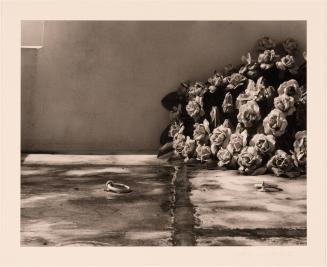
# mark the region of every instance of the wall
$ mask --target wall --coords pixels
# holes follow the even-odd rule
[[[245,55],[259,37],[267,35],[277,40],[293,37],[298,40],[302,50],[306,48],[306,22],[152,22],[46,21],[44,25],[43,48],[33,52],[22,48],[22,150],[39,152],[84,153],[113,153],[128,152],[137,153],[154,151],[159,147],[159,135],[168,122],[168,112],[161,106],[160,102],[163,96],[177,87],[182,80],[205,80],[215,69],[219,70],[228,63],[239,63],[241,55]]]

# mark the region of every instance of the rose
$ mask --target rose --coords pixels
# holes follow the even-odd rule
[[[304,167],[306,166],[307,156],[307,142],[306,131],[304,130],[305,131],[300,131],[295,134],[295,141],[293,145],[294,149],[294,155],[295,165],[298,166]]]
[[[174,148],[176,153],[181,155],[183,148],[184,150],[185,142],[186,137],[182,134],[176,134],[173,139],[173,148]]]
[[[289,38],[285,40],[282,44],[284,49],[288,54],[293,55],[297,52],[298,48],[297,42],[292,38]]]
[[[256,170],[259,168],[262,162],[262,159],[255,147],[249,146],[243,148],[241,152],[238,156],[237,162],[239,166],[239,169],[238,169],[241,174],[248,175],[254,175]]]
[[[255,62],[252,58],[250,53],[248,53],[246,57],[244,56],[242,56],[242,61],[244,64],[239,70],[239,72],[240,74],[248,76],[250,78],[256,78],[258,74],[258,66],[257,62]]]
[[[247,66],[247,71],[246,73],[247,77],[255,79],[256,78],[259,76],[259,67],[257,63],[255,63],[252,65]]]
[[[235,133],[241,133],[246,130],[245,128],[241,123],[237,123],[235,130]]]
[[[263,121],[263,125],[265,134],[271,134],[275,136],[276,137],[278,137],[284,134],[287,126],[288,125],[287,121],[283,112],[278,109],[273,109],[267,116]]]
[[[266,36],[263,37],[257,41],[257,50],[261,52],[265,51],[266,50],[270,50],[275,48],[276,47],[276,43],[270,38]]]
[[[242,132],[236,132],[232,134],[231,133],[230,140],[229,145],[230,145],[234,153],[238,153],[245,147],[247,143],[247,139],[248,135],[247,130],[243,130]]]
[[[240,109],[240,107],[250,101],[255,100],[253,95],[248,94],[244,93],[240,93],[236,99],[235,104],[236,109]]]
[[[184,146],[184,147],[181,153],[184,157],[188,159],[189,158],[191,158],[194,154],[196,148],[196,144],[195,140],[193,140],[188,136],[187,136]]]
[[[225,95],[224,100],[222,104],[222,108],[224,113],[232,113],[233,111],[233,98],[231,93],[229,92]]]
[[[243,74],[238,73],[234,73],[229,76],[228,76],[223,79],[224,83],[229,84],[226,87],[227,90],[234,90],[244,85],[247,79],[247,78],[242,75]]]
[[[258,63],[260,64],[260,68],[266,70],[267,70],[273,67],[276,61],[278,60],[279,56],[277,55],[276,54],[274,50],[265,50],[263,53],[259,54],[258,59]]]
[[[201,97],[206,93],[207,89],[205,85],[201,82],[196,82],[194,83],[193,83],[189,86],[188,93],[191,99],[192,98],[199,96]]]
[[[294,165],[293,161],[292,156],[287,154],[285,151],[281,150],[277,150],[274,155],[267,163],[267,168],[273,172],[275,176],[280,176],[295,177],[299,175],[299,173],[295,171],[294,170]]]
[[[175,122],[171,124],[168,135],[171,137],[174,137],[176,134],[181,133],[183,132],[184,128],[183,123],[179,123]]]
[[[261,119],[260,110],[259,106],[258,105],[255,101],[251,100],[253,101],[248,101],[247,103],[243,105],[239,108],[239,112],[237,116],[238,122],[242,123],[246,128],[252,127],[253,125]]]
[[[301,92],[301,95],[299,99],[298,103],[300,103],[304,105],[306,105],[307,101],[307,91],[305,87],[303,86],[302,86],[299,88]]]
[[[218,87],[224,84],[223,79],[223,75],[220,73],[215,72],[213,76],[208,79],[208,84],[209,84],[208,88],[210,92],[210,93],[214,93]]]
[[[274,136],[271,135],[257,134],[253,136],[253,137],[249,143],[249,145],[255,147],[260,154],[267,154],[272,153],[275,149],[275,144],[276,142]]]
[[[295,68],[296,66],[295,62],[294,57],[290,55],[287,55],[283,57],[278,61],[276,63],[277,68],[282,70],[291,69]]]
[[[302,86],[299,88],[301,93],[301,98],[300,96],[299,102],[304,103],[302,104],[306,104],[307,96],[307,90],[305,86]]]
[[[286,56],[280,59],[281,60],[276,62],[276,67],[281,70],[289,70],[290,73],[295,74],[297,73],[298,68],[292,55],[287,55]]]
[[[195,140],[200,143],[203,144],[207,143],[209,139],[209,135],[210,131],[209,127],[209,123],[207,120],[203,120],[205,121],[201,124],[199,123],[195,123],[194,126],[193,136],[194,140]]]
[[[204,110],[203,109],[203,100],[202,98],[197,96],[192,100],[189,101],[186,107],[186,110],[189,116],[196,120],[197,120],[205,114]]]
[[[210,136],[210,140],[212,144],[215,144],[219,146],[226,147],[229,141],[229,140],[231,133],[231,129],[224,126],[225,125],[221,125],[216,128],[215,128]]]
[[[229,145],[225,148],[219,148],[221,149],[217,152],[218,164],[219,167],[227,166],[231,166],[234,167],[236,163],[236,158],[234,155],[233,150],[231,145]]]
[[[196,149],[197,159],[202,161],[206,161],[210,159],[211,155],[211,151],[209,146],[203,145],[198,144],[198,145]]]
[[[285,94],[294,98],[295,103],[297,103],[301,97],[301,90],[298,83],[295,79],[291,79],[291,80],[286,81],[281,84],[280,85],[277,91],[279,95]]]
[[[295,112],[296,108],[294,106],[294,98],[285,94],[282,94],[275,98],[274,99],[274,104],[275,108],[283,112],[287,116],[291,115]]]
[[[249,78],[256,79],[258,77],[259,73],[258,64],[256,62],[251,65],[247,65],[240,68],[239,73],[248,77]]]
[[[266,86],[266,82],[263,76],[261,76],[257,81],[255,85],[255,83],[253,80],[249,79],[248,85],[245,91],[246,96],[247,95],[251,95],[253,100],[258,101],[266,100],[267,99],[271,98],[274,93],[274,88],[271,86]]]
[[[264,77],[261,77],[257,80],[256,85],[256,89],[253,93],[255,97],[256,101],[266,100],[271,99],[275,92],[275,90],[273,86],[267,86],[266,83],[266,79],[265,81]]]
[[[231,134],[231,130],[228,126],[227,128],[228,123],[229,125],[228,120],[224,120],[226,121],[221,125],[214,129],[210,135],[211,146],[211,150],[214,155],[215,155],[220,147],[226,148],[229,142],[229,141]]]

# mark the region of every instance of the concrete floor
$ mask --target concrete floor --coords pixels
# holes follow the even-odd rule
[[[223,171],[180,165],[172,165],[157,159],[152,155],[90,156],[66,155],[23,155],[21,174],[21,246],[184,246],[283,245],[306,245],[306,178],[288,179],[269,176],[240,176],[234,171]],[[127,194],[108,193],[103,190],[105,183],[109,179],[129,185],[133,191]],[[277,183],[284,191],[272,193],[257,192],[252,184],[263,181]]]

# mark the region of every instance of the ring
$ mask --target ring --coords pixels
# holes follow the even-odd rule
[[[275,192],[282,191],[282,189],[277,186],[279,185],[273,184],[262,182],[263,183],[258,183],[254,184],[254,186],[258,191],[263,192]]]
[[[123,184],[117,183],[115,183],[110,180],[109,179],[106,183],[106,189],[105,187],[104,191],[118,193],[128,193],[132,191],[129,186]]]
[[[278,185],[264,182],[260,183],[258,183],[254,184],[254,187],[258,189],[265,187],[266,188],[278,188]]]

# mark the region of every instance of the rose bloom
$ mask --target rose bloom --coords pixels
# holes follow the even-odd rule
[[[229,141],[229,140],[231,133],[231,129],[222,125],[220,125],[212,131],[212,135],[211,133],[210,138],[211,143],[214,143],[220,146],[226,147]]]
[[[284,134],[288,123],[283,112],[278,109],[273,109],[267,116],[263,121],[263,125],[265,134],[271,134],[275,136],[276,137],[278,137]]]
[[[281,70],[289,70],[290,73],[295,74],[297,73],[297,70],[298,68],[293,57],[294,56],[286,55],[285,57],[281,58],[281,60],[276,62],[276,67]]]
[[[169,131],[169,135],[170,137],[174,137],[176,134],[180,133],[181,130],[181,133],[184,129],[184,127],[182,123],[179,123],[175,122],[171,124]]]
[[[183,150],[185,145],[186,137],[182,134],[177,134],[174,136],[173,143],[173,148],[176,150],[174,151],[178,154],[181,154]]]
[[[225,148],[220,148],[220,149],[217,153],[218,162],[218,166],[220,167],[233,165],[236,163],[236,159],[234,155],[233,150],[231,145],[229,145]]]
[[[189,86],[188,91],[189,96],[192,98],[199,96],[201,97],[206,93],[207,89],[205,85],[201,82],[197,82],[193,83]]]
[[[273,67],[275,63],[279,57],[276,54],[274,50],[265,50],[263,53],[259,54],[258,59],[258,63],[260,64],[260,68],[266,70],[267,70]]]
[[[253,80],[249,80],[248,85],[245,91],[246,96],[247,95],[251,95],[253,100],[258,101],[260,101],[268,99],[272,97],[274,93],[274,88],[271,86],[266,86],[266,82],[263,76],[262,76],[257,80],[256,84]]]
[[[267,164],[267,168],[273,172],[276,176],[284,176],[293,177],[295,176],[294,169],[294,165],[292,157],[282,150],[277,150],[274,156],[269,160]]]
[[[276,43],[270,38],[266,36],[263,37],[257,41],[257,50],[261,52],[265,51],[266,50],[270,50],[275,48],[276,47]]]
[[[224,113],[231,113],[233,110],[233,98],[230,92],[229,92],[225,95],[224,100],[222,104],[222,108]]]
[[[211,146],[211,150],[214,155],[215,155],[220,147],[226,148],[229,142],[229,141],[231,134],[231,129],[225,126],[224,123],[213,130],[211,135],[210,136]]]
[[[210,130],[206,124],[205,123],[201,124],[200,123],[196,123],[194,124],[193,139],[202,144],[207,143],[209,139],[209,134]]]
[[[237,160],[239,167],[239,169],[238,169],[240,173],[245,175],[249,175],[253,174],[255,170],[256,170],[261,166],[262,160],[262,159],[255,147],[249,146],[247,146],[243,148],[241,152],[238,156],[238,160]]]
[[[223,79],[223,75],[220,73],[215,72],[213,76],[208,79],[208,85],[209,83],[208,90],[211,92],[209,93],[214,93],[218,87],[224,84]]]
[[[234,73],[229,76],[225,77],[223,81],[225,82],[223,83],[229,84],[226,87],[227,90],[234,90],[238,88],[239,87],[244,85],[247,79],[247,78],[242,75],[243,74],[238,73]]]
[[[261,119],[260,110],[258,104],[254,101],[250,101],[243,105],[239,108],[239,112],[237,116],[238,122],[242,123],[246,128],[252,127],[253,125]]]
[[[252,58],[250,53],[248,53],[246,57],[244,56],[242,56],[242,62],[245,64],[239,69],[239,73],[243,75],[245,75],[250,78],[256,78],[258,74],[258,66],[257,62],[255,62]]]
[[[230,145],[234,153],[238,153],[246,146],[247,142],[247,137],[248,135],[246,130],[245,130],[240,133],[241,132],[236,132],[232,134],[231,133],[230,140],[229,145]]]
[[[195,140],[193,140],[188,136],[187,136],[185,144],[181,154],[186,158],[190,158],[193,157],[196,147],[196,143]]]
[[[293,145],[294,147],[294,151],[295,163],[299,166],[305,167],[306,166],[307,152],[307,135],[306,131],[300,131],[295,134],[295,141]]]
[[[246,130],[244,126],[240,123],[237,123],[235,131],[237,133],[241,133]]]
[[[298,48],[297,42],[292,38],[289,38],[285,40],[282,44],[284,49],[288,54],[293,55],[297,52]]]
[[[197,146],[196,151],[197,159],[202,161],[206,161],[210,159],[211,155],[211,151],[209,146],[197,144],[199,145]]]
[[[268,154],[274,152],[275,148],[275,143],[276,143],[275,139],[273,135],[257,134],[253,136],[253,137],[249,143],[249,145],[255,147],[258,151],[259,153],[264,154]]]
[[[257,63],[253,63],[252,65],[248,65],[241,67],[241,70],[240,68],[239,73],[248,77],[248,78],[255,79],[257,78],[259,74],[259,70],[258,67],[259,67]]]
[[[197,120],[204,115],[203,105],[203,101],[201,97],[195,97],[194,99],[189,101],[186,107],[186,110],[189,116],[196,120]]]
[[[291,115],[295,112],[296,108],[294,106],[294,98],[285,94],[282,94],[275,98],[274,99],[274,104],[275,108],[283,112],[287,116]]]
[[[285,94],[294,98],[295,103],[297,103],[301,97],[302,93],[298,83],[295,79],[291,79],[291,80],[283,82],[279,87],[277,91],[279,95]]]
[[[235,104],[236,109],[240,109],[240,107],[250,101],[256,100],[255,99],[254,95],[247,94],[245,93],[241,93],[241,95],[240,93],[236,99]]]

